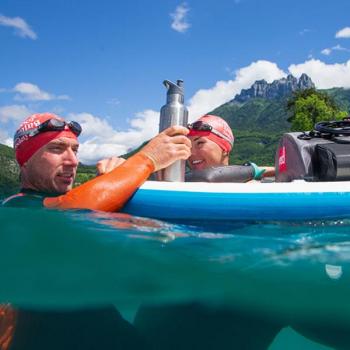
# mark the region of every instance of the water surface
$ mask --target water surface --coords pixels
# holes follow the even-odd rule
[[[65,212],[31,209],[0,208],[1,227],[0,240],[0,270],[3,282],[0,288],[0,300],[10,302],[20,306],[34,306],[39,309],[68,309],[113,303],[130,319],[140,304],[179,303],[195,301],[253,312],[277,319],[286,324],[331,330],[350,324],[350,312],[348,299],[350,294],[350,244],[349,235],[350,221],[280,222],[205,223],[201,222],[171,223],[119,214],[94,213],[87,211],[73,211]]]

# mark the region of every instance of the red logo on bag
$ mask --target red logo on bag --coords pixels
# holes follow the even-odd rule
[[[279,149],[279,172],[283,172],[287,171],[286,155],[286,151],[285,146],[284,146]]]

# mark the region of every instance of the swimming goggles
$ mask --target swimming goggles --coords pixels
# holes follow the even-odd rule
[[[82,129],[81,125],[77,122],[73,121],[65,122],[67,121],[59,120],[54,118],[46,121],[39,125],[37,128],[29,130],[23,131],[17,131],[14,138],[16,139],[24,136],[27,135],[30,137],[32,137],[38,134],[43,132],[54,131],[63,131],[66,127],[67,126],[77,137],[81,134],[82,130]]]
[[[191,130],[199,131],[203,131],[210,132],[215,135],[227,141],[232,145],[233,142],[226,136],[220,132],[216,130],[210,125],[201,121],[197,121],[195,122],[187,125],[187,128]]]

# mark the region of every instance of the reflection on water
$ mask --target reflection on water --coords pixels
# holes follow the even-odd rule
[[[164,304],[198,302],[216,307],[261,315],[276,320],[286,326],[291,326],[311,339],[317,339],[330,346],[334,340],[339,348],[350,348],[346,325],[350,324],[350,312],[348,300],[350,289],[350,258],[349,221],[289,223],[274,222],[266,223],[195,223],[171,223],[119,214],[93,213],[86,211],[58,212],[39,210],[1,208],[0,213],[1,226],[0,241],[0,272],[5,284],[0,285],[0,299],[24,307],[30,306],[43,310],[48,309],[63,310],[80,307],[114,304],[125,314],[131,315],[140,304]]]

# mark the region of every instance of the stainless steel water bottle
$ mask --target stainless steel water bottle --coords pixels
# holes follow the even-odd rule
[[[183,80],[177,80],[176,84],[166,79],[163,83],[167,89],[167,97],[166,104],[162,107],[160,111],[160,115],[159,132],[161,132],[165,129],[169,127],[174,125],[178,125],[187,126],[188,120],[188,111],[184,104],[184,95]],[[185,161],[179,160],[174,163],[168,167],[159,171],[158,176],[159,181],[179,181],[183,182],[185,177]]]

